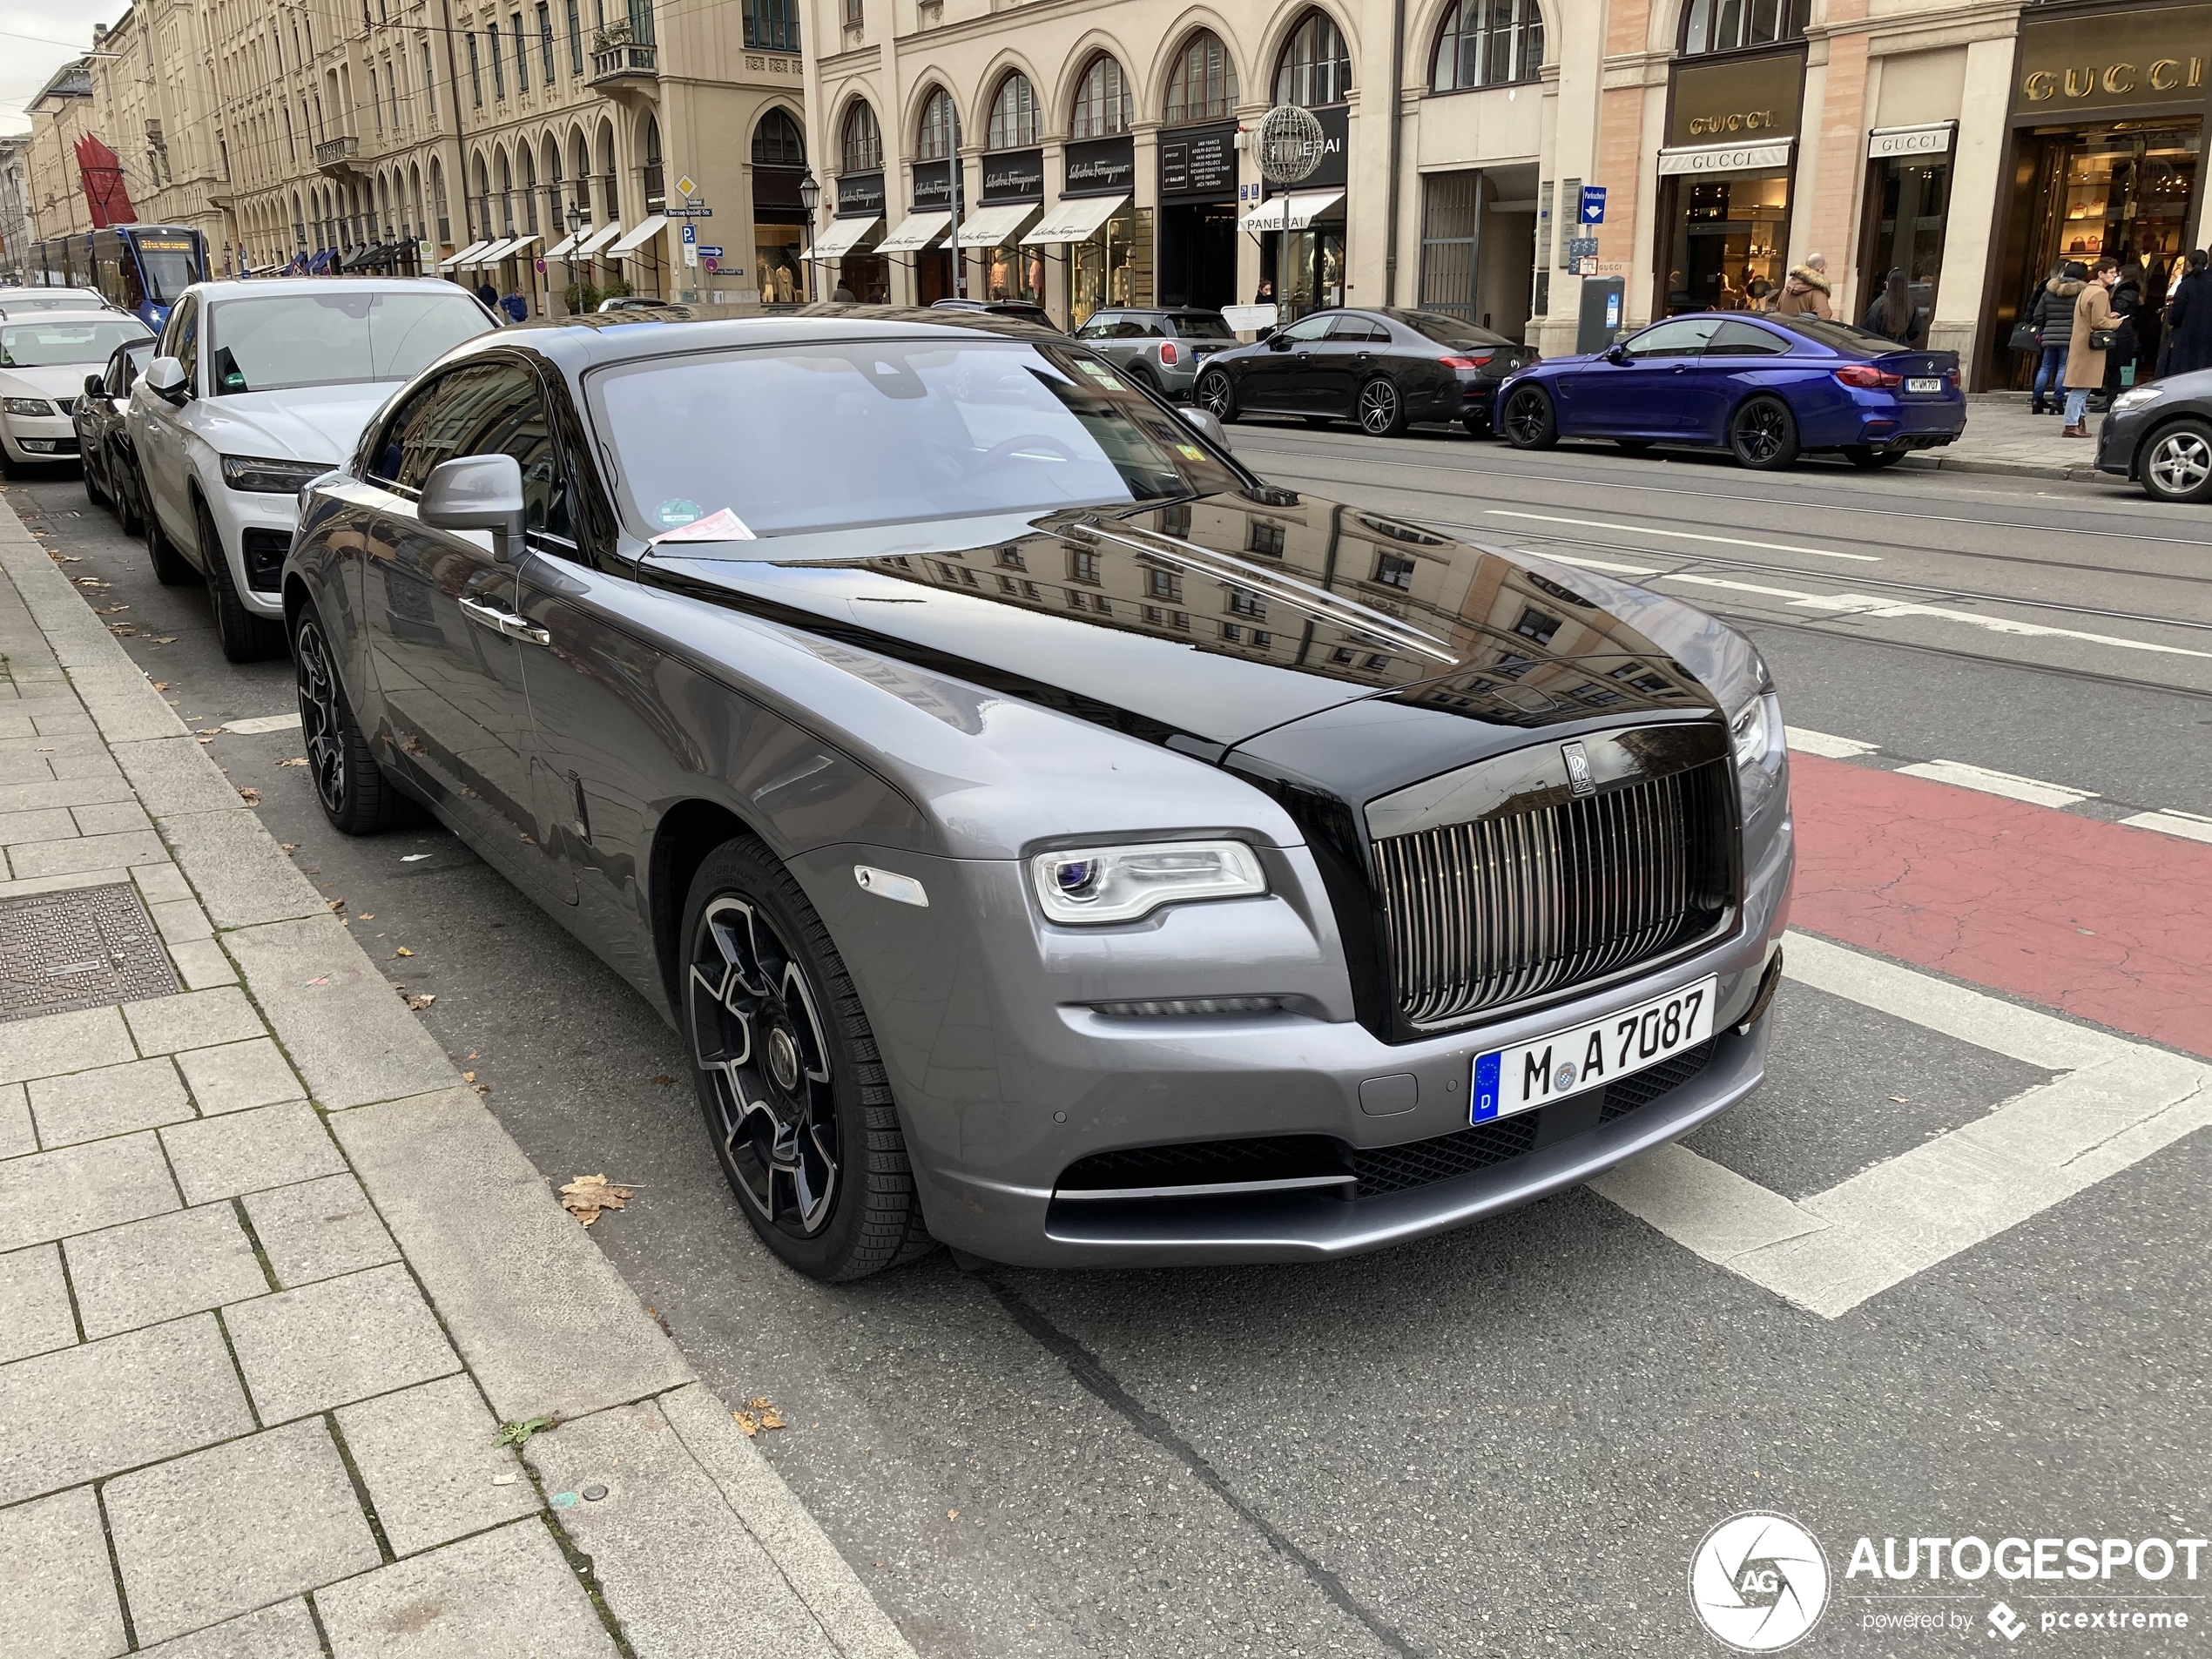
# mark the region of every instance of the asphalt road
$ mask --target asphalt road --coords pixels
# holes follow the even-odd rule
[[[786,1274],[753,1242],[710,1157],[677,1038],[608,972],[442,831],[347,841],[324,827],[290,733],[212,736],[214,753],[401,987],[436,995],[424,1019],[549,1177],[604,1171],[639,1194],[593,1235],[725,1399],[771,1395],[792,1425],[761,1444],[927,1659],[1075,1655],[1708,1653],[1683,1588],[1691,1548],[1723,1516],[1753,1507],[1795,1514],[1827,1541],[1838,1572],[1856,1534],[2203,1534],[2211,1482],[2205,1209],[2212,1140],[2201,1132],[1831,1320],[1805,1313],[1696,1256],[1586,1190],[1419,1246],[1328,1266],[1119,1274],[962,1273],[943,1255],[855,1286],[826,1290]],[[2212,810],[2212,515],[2159,508],[2119,488],[1898,472],[1871,478],[1818,462],[1779,477],[1582,448],[1527,456],[1453,435],[1387,442],[1280,424],[1234,429],[1245,458],[1280,481],[1636,576],[1730,615],[1769,655],[1791,725],[2094,791],[2083,816]],[[1763,1094],[1702,1134],[1701,1150],[1779,1192],[1807,1192],[1986,1112],[2046,1074],[1855,1001],[1789,983]],[[197,729],[291,708],[289,666],[224,664],[197,590],[165,590],[71,475],[14,482],[8,497],[125,635],[125,645]],[[1834,1612],[1803,1651],[1932,1652],[1927,1638],[1871,1637]],[[2079,1645],[2083,1653],[2198,1651],[2195,1635]],[[1988,1651],[1979,1627],[1934,1646]]]

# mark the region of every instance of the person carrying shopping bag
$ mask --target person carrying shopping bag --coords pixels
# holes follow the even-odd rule
[[[2067,395],[2063,437],[2087,439],[2085,416],[2089,395],[2102,386],[2107,353],[2115,342],[2116,324],[2110,293],[2118,274],[2118,261],[2107,255],[2098,260],[2074,304],[2065,375]]]

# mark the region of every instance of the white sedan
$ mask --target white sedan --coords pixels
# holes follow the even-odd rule
[[[471,293],[440,279],[305,279],[205,281],[186,289],[172,309],[150,364],[136,382],[125,421],[154,569],[164,583],[205,577],[226,657],[241,663],[286,651],[280,575],[295,529],[299,489],[349,457],[364,426],[396,388],[459,342],[494,328],[496,320]]]
[[[0,320],[0,454],[8,468],[73,459],[78,448],[71,416],[77,397],[82,395],[87,375],[102,370],[115,348],[151,333],[137,319],[113,311],[37,313],[29,319]]]

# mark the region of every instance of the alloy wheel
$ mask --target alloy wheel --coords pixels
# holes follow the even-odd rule
[[[2176,497],[2185,496],[2203,488],[2212,475],[2212,444],[2198,431],[2184,430],[2162,435],[2154,446],[2145,467],[2160,493]]]
[[[741,1195],[764,1221],[793,1238],[812,1238],[828,1224],[838,1194],[840,1160],[828,1038],[817,997],[796,953],[763,909],[740,895],[725,894],[710,901],[699,919],[689,960],[687,990],[696,1063],[709,1084],[724,1160]]]
[[[1201,405],[1217,418],[1227,418],[1233,399],[1226,375],[1217,370],[1203,376],[1197,389],[1197,397]]]
[[[329,661],[327,644],[315,621],[302,621],[295,636],[296,678],[302,730],[314,781],[324,807],[333,814],[342,814],[346,807],[347,778],[336,679]]]
[[[1738,417],[1737,434],[1739,450],[1746,461],[1757,465],[1771,462],[1782,453],[1787,442],[1787,415],[1779,405],[1761,401],[1750,406]]]
[[[1508,401],[1505,413],[1503,423],[1509,438],[1517,444],[1532,448],[1544,437],[1547,422],[1542,395],[1530,390],[1522,390],[1515,394]]]
[[[1387,435],[1395,429],[1399,421],[1399,397],[1393,385],[1385,380],[1379,379],[1370,382],[1362,391],[1359,401],[1359,419],[1363,430],[1372,435]]]

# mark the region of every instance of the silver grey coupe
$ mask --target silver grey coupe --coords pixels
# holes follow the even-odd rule
[[[752,1227],[794,1269],[847,1280],[946,1244],[1001,1263],[1105,1266],[1319,1259],[1421,1237],[1567,1187],[1711,1118],[1759,1083],[1793,861],[1784,729],[1771,680],[1752,645],[1711,616],[1615,580],[1266,483],[1234,460],[1210,415],[1173,408],[1068,338],[988,316],[827,306],[797,312],[587,316],[496,331],[456,347],[392,399],[345,468],[309,485],[282,588],[315,787],[339,829],[368,833],[427,808],[613,966],[689,1038],[709,1143]]]

